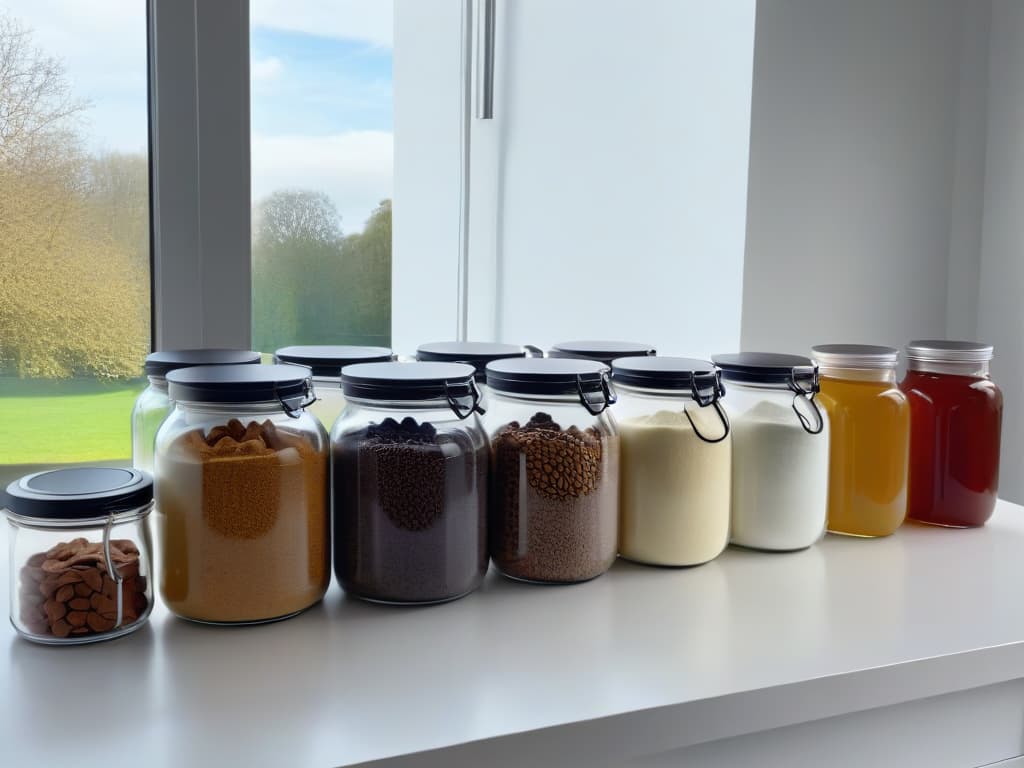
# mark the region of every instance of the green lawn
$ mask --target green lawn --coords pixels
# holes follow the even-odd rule
[[[130,429],[130,415],[135,398],[144,386],[143,382],[104,384],[88,381],[59,382],[0,379],[0,464],[54,464],[70,462],[129,459],[131,454]]]

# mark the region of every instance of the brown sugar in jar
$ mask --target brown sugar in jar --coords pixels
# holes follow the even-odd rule
[[[159,532],[161,593],[170,611],[187,619],[214,623],[248,623],[268,621],[293,615],[320,601],[330,578],[328,452],[324,430],[312,416],[300,410],[294,418],[280,412],[248,415],[262,418],[224,418],[225,413],[190,413],[188,404],[179,402],[175,414],[162,428],[157,443],[157,517]],[[295,368],[291,366],[252,366],[256,368]]]

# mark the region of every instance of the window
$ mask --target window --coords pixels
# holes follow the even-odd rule
[[[255,348],[268,352],[285,345],[338,343],[388,345],[391,338],[392,51],[392,3],[388,0],[352,0],[342,3],[250,1],[251,152],[252,162],[252,337]]]
[[[140,386],[141,366],[150,346],[150,253],[147,100],[146,5],[138,0],[86,4],[7,0],[0,7],[0,426],[0,473],[6,478],[43,463],[124,460],[130,455],[129,412]]]

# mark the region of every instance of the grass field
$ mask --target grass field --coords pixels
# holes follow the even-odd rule
[[[131,454],[130,429],[130,415],[134,401],[144,385],[140,382],[105,384],[89,381],[31,381],[0,378],[0,464],[53,464],[69,462],[129,459]]]

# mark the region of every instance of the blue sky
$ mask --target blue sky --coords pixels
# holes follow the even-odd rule
[[[375,205],[392,191],[392,145],[391,0],[251,0],[252,149],[254,201],[282,187],[307,187],[326,191],[338,206],[344,232],[358,231]],[[145,0],[0,0],[0,9],[32,28],[37,46],[64,61],[75,95],[92,103],[80,122],[90,150],[145,151],[147,138]]]

